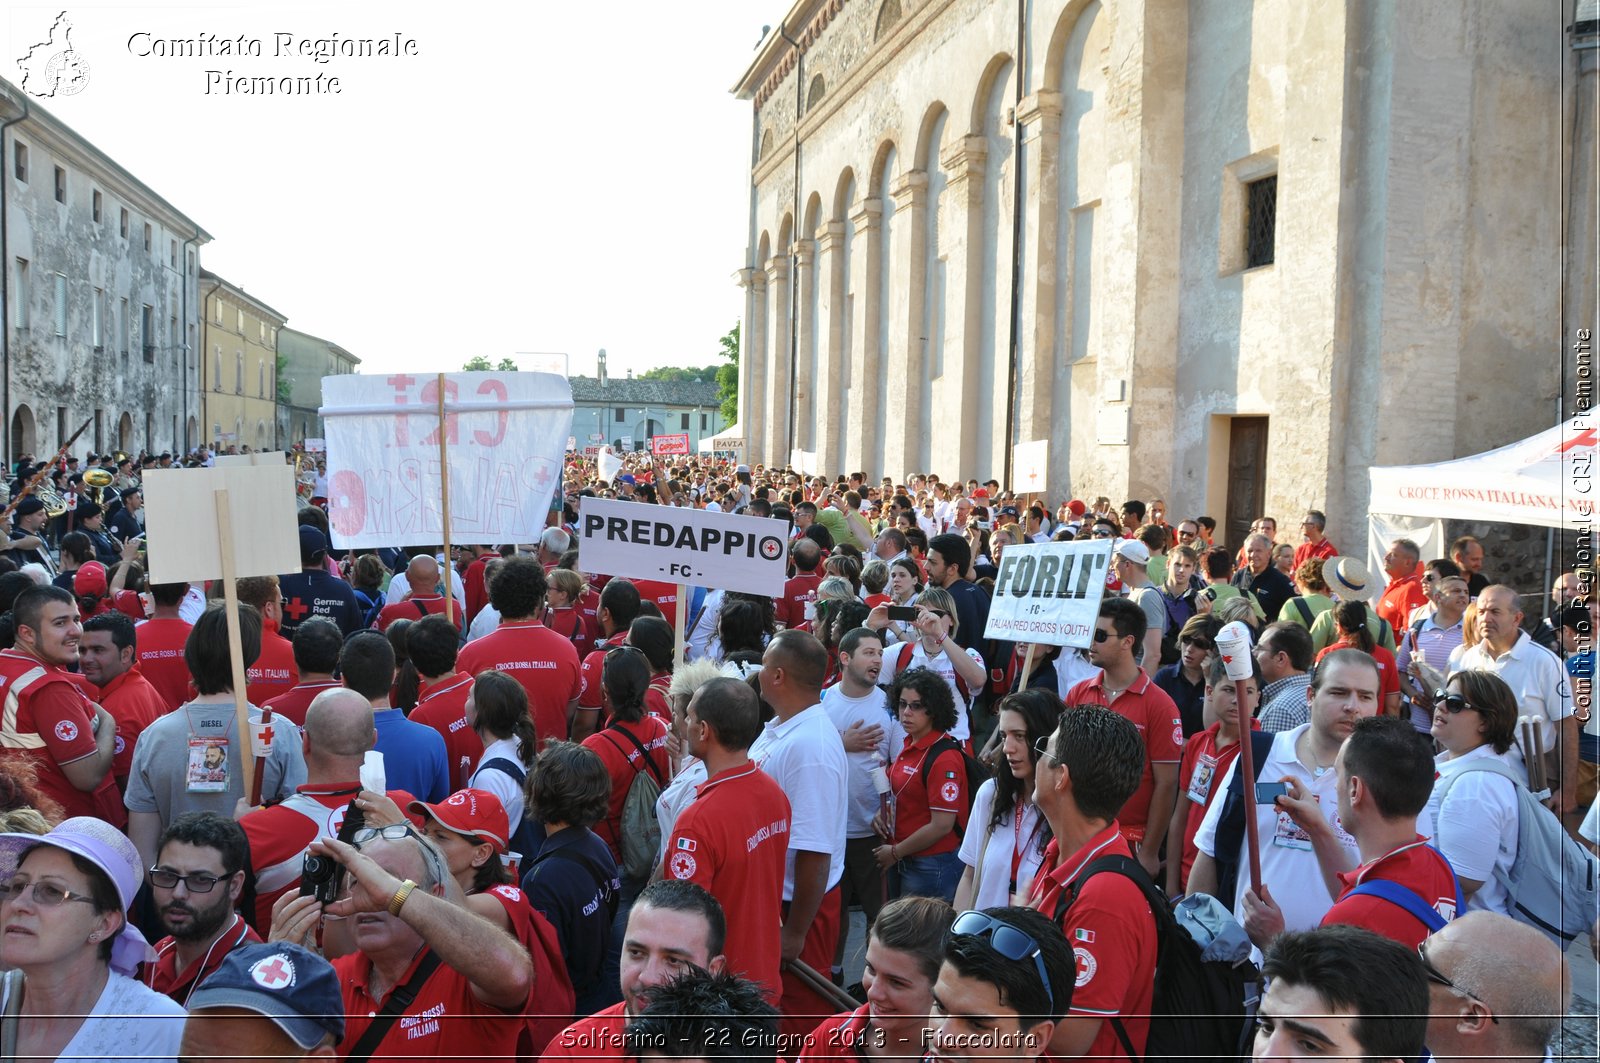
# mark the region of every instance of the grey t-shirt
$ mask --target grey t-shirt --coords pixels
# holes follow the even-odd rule
[[[1167,611],[1159,589],[1151,584],[1137,588],[1129,588],[1129,599],[1139,605],[1145,614],[1148,629],[1157,631],[1164,635],[1167,627]]]
[[[233,704],[191,702],[161,717],[138,735],[124,802],[130,812],[157,812],[164,827],[185,811],[210,811],[232,818],[237,800],[245,796],[240,752],[248,745],[249,735],[239,736]],[[285,720],[263,765],[262,800],[282,799],[308,780],[297,728]],[[227,739],[225,771],[219,766],[206,771],[206,740]],[[250,719],[259,722],[261,709],[250,706]],[[197,792],[191,786],[208,787]]]

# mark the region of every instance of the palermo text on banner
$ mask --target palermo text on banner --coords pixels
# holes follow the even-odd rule
[[[442,500],[449,497],[449,536],[453,544],[533,543],[545,528],[551,497],[559,485],[572,418],[571,390],[564,376],[523,372],[465,372],[445,374],[441,401],[439,378],[431,375],[348,375],[323,378],[323,416],[326,422],[328,501],[333,547],[341,549],[439,542],[443,537]],[[447,493],[441,452],[450,467]]]

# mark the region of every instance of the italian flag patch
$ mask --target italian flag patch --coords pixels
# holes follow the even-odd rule
[[[1083,928],[1078,928],[1074,930],[1074,940],[1080,942],[1088,944],[1095,942],[1095,933],[1091,930]]]

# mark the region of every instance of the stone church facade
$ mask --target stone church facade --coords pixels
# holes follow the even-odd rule
[[[745,296],[739,425],[751,460],[900,477],[915,471],[1006,479],[1012,444],[1049,439],[1048,496],[1165,497],[1175,513],[1209,512],[1231,527],[1265,511],[1291,523],[1306,506],[1328,510],[1336,538],[1361,539],[1370,466],[1441,460],[1498,446],[1555,423],[1562,384],[1562,246],[1577,63],[1567,0],[989,0],[798,0],[763,42],[733,91],[753,104],[749,245],[738,279]]]

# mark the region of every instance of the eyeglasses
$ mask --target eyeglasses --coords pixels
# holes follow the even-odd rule
[[[1053,987],[1042,957],[1042,951],[1035,938],[1016,927],[978,911],[967,911],[958,915],[951,928],[952,934],[988,937],[990,946],[1005,959],[1016,962],[1032,959],[1050,1004],[1050,1014],[1055,1014]]]
[[[175,888],[180,881],[190,893],[209,893],[221,879],[232,876],[216,876],[206,873],[194,873],[187,875],[181,875],[171,870],[152,866],[147,870],[152,885],[165,889]]]
[[[921,710],[925,708],[924,702],[919,701],[909,701],[901,699],[896,702],[897,709],[906,709]]]
[[[1442,705],[1450,714],[1456,714],[1469,709],[1477,709],[1462,694],[1450,693],[1444,690],[1438,690],[1434,692],[1435,704]]]
[[[441,855],[435,847],[408,823],[399,823],[378,827],[368,827],[357,831],[353,838],[353,844],[358,849],[376,839],[397,841],[409,838],[416,841],[428,866],[433,886],[447,880],[448,872]]]
[[[1494,1025],[1498,1025],[1499,1021],[1487,1004],[1481,997],[1458,985],[1434,966],[1426,955],[1426,939],[1418,943],[1416,951],[1428,980],[1481,1005]]]
[[[1034,745],[1033,749],[1036,755],[1041,758],[1047,757],[1053,761],[1058,762],[1060,761],[1050,750],[1051,735],[1047,735],[1038,739]]]
[[[32,902],[39,908],[56,908],[69,901],[93,904],[93,897],[69,890],[45,880],[31,881],[24,878],[20,882],[14,878],[8,882],[0,885],[0,904],[8,903],[16,900],[31,889]]]

